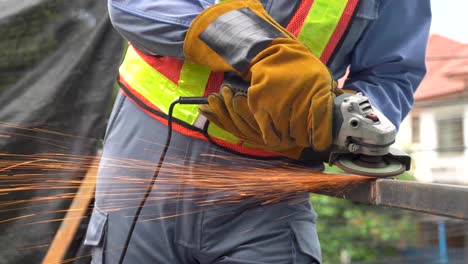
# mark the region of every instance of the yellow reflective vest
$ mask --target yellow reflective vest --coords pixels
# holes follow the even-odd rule
[[[124,93],[143,110],[161,122],[167,123],[167,114],[171,103],[181,97],[191,97],[206,96],[212,92],[217,92],[222,84],[224,74],[211,72],[208,68],[175,58],[150,56],[140,52],[134,47],[130,45],[119,70],[119,82]],[[318,57],[326,64],[332,55],[345,33],[352,19],[359,0],[303,0],[287,26],[286,29],[292,33]],[[199,114],[197,105],[179,105],[174,109],[173,116],[175,120],[174,129],[180,133],[210,141],[219,146],[247,155],[266,157],[278,156],[275,154],[252,148],[246,143],[241,141],[227,131],[207,122],[205,118]]]

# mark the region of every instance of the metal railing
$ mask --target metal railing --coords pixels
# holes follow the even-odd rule
[[[415,182],[390,179],[381,179],[364,183],[348,189],[338,195],[324,191],[317,193],[364,203],[381,206],[386,206],[443,216],[459,219],[468,220],[468,186],[459,186],[453,185]]]

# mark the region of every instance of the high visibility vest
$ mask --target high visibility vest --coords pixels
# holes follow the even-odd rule
[[[123,92],[127,96],[143,110],[162,123],[167,124],[167,114],[171,103],[181,97],[206,96],[213,92],[218,92],[224,79],[224,73],[218,72],[211,72],[208,68],[179,59],[170,57],[151,56],[143,53],[130,45],[119,70],[119,82]],[[358,4],[359,0],[303,0],[287,25],[286,29],[294,35],[318,57],[324,64],[328,62],[343,37],[352,19]],[[173,128],[182,134],[210,141],[217,145],[239,153],[260,157],[273,157],[278,155],[276,154],[253,148],[247,143],[241,141],[233,135],[211,123],[206,122],[206,118],[199,114],[198,105],[177,105],[174,110],[173,115],[174,119]]]

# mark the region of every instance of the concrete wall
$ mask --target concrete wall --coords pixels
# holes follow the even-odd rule
[[[402,124],[399,132],[396,145],[400,148],[406,151],[410,151],[413,159],[413,169],[415,176],[419,181],[430,182],[441,182],[463,184],[468,184],[468,151],[466,145],[468,145],[468,100],[465,104],[438,106],[419,108],[415,108],[413,112],[408,116]],[[445,155],[436,150],[439,146],[437,139],[437,119],[450,118],[452,117],[463,117],[463,128],[465,149],[463,153],[454,155]],[[418,115],[420,119],[420,142],[412,142],[412,126],[411,122],[414,115]]]

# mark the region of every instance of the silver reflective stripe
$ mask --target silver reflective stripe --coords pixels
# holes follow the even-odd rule
[[[199,114],[193,125],[198,128],[202,130],[203,130],[205,125],[207,121],[207,118],[204,116],[200,114]]]
[[[244,74],[250,63],[257,54],[264,49],[275,39],[280,37],[284,37],[284,34],[256,14],[251,10],[246,8],[231,11],[224,14],[219,17],[205,29],[199,37],[207,45],[216,52],[234,68]]]

